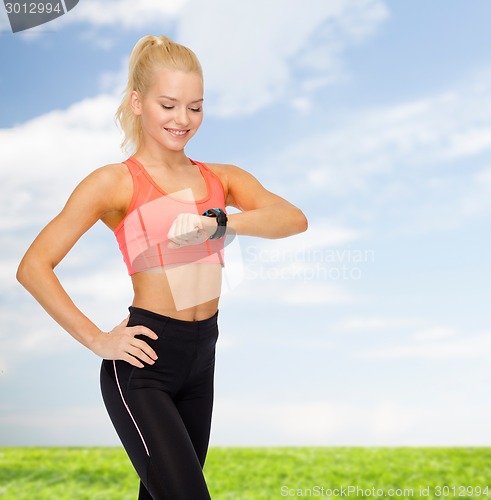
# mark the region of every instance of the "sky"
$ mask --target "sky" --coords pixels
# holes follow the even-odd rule
[[[113,120],[124,87],[129,53],[141,35],[162,33],[195,50],[205,70],[204,125],[185,150],[188,156],[199,161],[239,165],[257,177],[264,186],[302,208],[309,221],[308,232],[278,241],[239,236],[228,251],[231,286],[221,299],[211,446],[491,446],[491,363],[489,230],[491,210],[491,4],[486,0],[472,2],[355,0],[281,0],[234,2],[223,0],[82,0],[69,13],[40,27],[12,34],[5,11],[0,7],[0,365],[0,446],[41,445],[120,445],[99,394],[99,358],[64,332],[14,279],[21,256],[44,225],[60,211],[73,188],[94,169],[129,157],[119,147],[122,137]],[[55,271],[77,305],[103,330],[110,330],[125,317],[132,298],[131,284],[113,235],[99,222],[82,238]]]

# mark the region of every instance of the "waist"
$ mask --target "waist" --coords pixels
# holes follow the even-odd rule
[[[168,334],[173,334],[179,337],[184,335],[190,338],[201,337],[214,334],[216,332],[218,323],[218,309],[210,316],[203,319],[191,320],[181,319],[161,314],[150,310],[135,306],[129,306],[130,317],[127,325],[143,325],[151,329],[157,333],[164,331]]]
[[[157,312],[164,315],[191,320],[204,318],[213,314],[218,307],[218,302],[221,292],[222,269],[220,265],[191,264],[182,266],[172,266],[133,274],[131,278],[134,292],[134,297],[132,305]]]

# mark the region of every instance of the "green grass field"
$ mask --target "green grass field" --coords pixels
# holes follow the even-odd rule
[[[215,448],[209,450],[205,473],[213,500],[269,500],[285,498],[380,498],[384,496],[391,498],[491,498],[491,448],[414,448],[336,447],[258,448]],[[123,449],[119,448],[0,448],[0,498],[11,500],[132,500],[137,499],[138,479]],[[344,490],[328,492],[338,487]]]

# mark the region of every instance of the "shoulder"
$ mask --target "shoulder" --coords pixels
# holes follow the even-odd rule
[[[105,194],[106,196],[113,192],[116,192],[127,184],[131,185],[131,175],[124,163],[112,163],[97,168],[88,174],[78,185],[75,190],[89,190],[93,192]]]
[[[119,209],[120,205],[124,204],[129,192],[131,193],[132,187],[132,182],[131,175],[124,163],[113,163],[101,166],[90,172],[74,189],[69,199],[76,201],[87,199],[91,200],[92,204],[100,210],[105,211]]]
[[[123,181],[131,176],[125,164],[123,163],[114,163],[108,164],[95,169],[85,179],[95,182],[100,183],[106,186],[118,182]]]
[[[221,181],[224,187],[228,187],[234,180],[246,177],[252,177],[252,175],[242,168],[236,165],[232,164],[206,163],[203,164],[210,169]]]
[[[252,174],[237,165],[229,164],[206,163],[205,165],[219,178],[223,185],[226,196],[226,205],[242,209],[245,207],[251,207],[266,195],[271,195]]]
[[[244,171],[245,173],[245,170],[241,168],[236,165],[231,164],[209,163],[203,163],[215,173],[217,174],[218,173],[222,175],[225,175],[239,171]]]

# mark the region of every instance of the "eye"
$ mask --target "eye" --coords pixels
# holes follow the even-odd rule
[[[202,111],[202,107],[197,107],[199,108],[189,108],[194,112],[200,112]]]
[[[163,108],[169,110],[174,108],[174,106],[172,106],[162,105]]]

